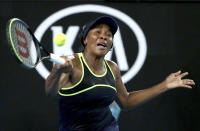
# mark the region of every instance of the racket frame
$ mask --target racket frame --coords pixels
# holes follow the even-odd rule
[[[10,53],[14,56],[17,62],[18,63],[24,67],[28,69],[30,69],[35,68],[38,64],[39,63],[43,60],[46,59],[50,59],[50,53],[44,48],[43,48],[41,44],[37,39],[33,33],[28,25],[23,21],[17,18],[13,18],[9,20],[6,26],[6,32],[7,38],[11,52],[13,53]],[[16,50],[18,50],[15,47],[14,42],[12,40],[12,30],[11,32],[13,22],[14,22],[16,21],[23,25],[27,30],[30,34],[32,38],[33,42],[34,46],[35,45],[37,56],[35,64],[32,66],[27,66],[27,65],[23,63],[23,61],[21,57]],[[42,57],[41,56],[41,51],[45,53],[46,56]]]

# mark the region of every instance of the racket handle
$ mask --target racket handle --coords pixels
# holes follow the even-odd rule
[[[62,65],[65,63],[65,59],[61,58],[61,57],[54,54],[50,53],[50,61],[55,62],[55,64]]]

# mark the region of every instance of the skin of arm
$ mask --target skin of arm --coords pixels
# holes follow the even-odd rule
[[[66,61],[64,65],[54,65],[50,74],[47,78],[45,82],[45,91],[47,96],[56,96],[59,89],[61,89],[63,87],[69,87],[71,86],[79,80],[81,75],[81,70],[77,63],[79,62],[76,54],[74,59],[69,59],[65,56],[62,57],[66,60]]]
[[[45,92],[47,96],[54,96],[57,94],[55,93],[58,89],[59,85],[60,78],[61,80],[62,73],[59,73],[57,69],[55,68],[57,67],[53,67],[51,72],[49,76],[47,78],[45,82]]]
[[[193,80],[189,79],[180,79],[183,77],[189,74],[186,72],[181,74],[181,71],[179,71],[175,73],[170,74],[166,79],[158,84],[146,89],[142,90],[135,91],[128,93],[130,92],[127,92],[126,88],[122,81],[120,71],[116,63],[110,61],[109,64],[111,67],[115,76],[116,80],[117,96],[122,106],[122,108],[131,108],[143,103],[157,96],[162,93],[167,91],[167,90],[179,87],[193,88],[190,86],[195,84]]]

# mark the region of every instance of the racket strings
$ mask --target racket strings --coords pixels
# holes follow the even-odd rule
[[[29,32],[24,25],[20,24],[22,23],[14,22],[16,23],[12,25],[11,33],[12,31],[12,36],[14,47],[16,50],[16,51],[20,57],[22,61],[26,66],[31,67],[35,66],[37,62],[37,57],[36,48],[33,42],[32,36],[31,36]]]

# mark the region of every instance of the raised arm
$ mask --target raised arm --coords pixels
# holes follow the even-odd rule
[[[182,71],[179,71],[175,73],[170,74],[165,80],[158,84],[149,88],[143,90],[135,91],[128,93],[125,86],[122,81],[120,71],[118,67],[115,63],[111,63],[111,66],[113,70],[116,77],[117,95],[123,107],[123,108],[127,108],[134,107],[160,94],[170,89],[176,88],[179,87],[192,88],[191,85],[195,85],[194,81],[190,79],[181,79],[185,76],[189,74],[187,72],[183,73],[180,72]]]
[[[69,83],[70,85],[70,80],[69,80],[73,67],[72,60],[67,58],[68,57],[63,57],[66,61],[64,65],[54,65],[50,74],[47,78],[45,82],[45,90],[46,94],[50,96],[54,96],[56,95],[58,90],[63,86],[67,84],[65,83]]]

